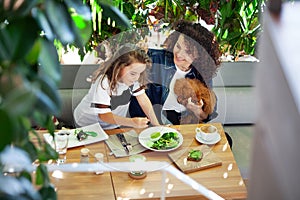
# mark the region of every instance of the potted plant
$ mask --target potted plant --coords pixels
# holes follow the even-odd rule
[[[237,61],[240,56],[249,55],[256,56],[256,49],[257,41],[261,33],[262,29],[259,18],[263,8],[264,0],[249,0],[243,1],[229,0],[224,0],[219,2],[219,6],[216,19],[214,26],[212,30],[215,34],[220,45],[223,55],[230,55]]]
[[[121,21],[117,21],[112,18],[108,20],[110,15],[106,11],[105,7],[98,1],[87,1],[87,2],[94,14],[93,21],[93,25],[94,29],[93,34],[86,46],[85,49],[92,51],[103,41],[113,36],[129,29],[139,29],[143,27],[147,30],[142,37],[150,33],[148,29],[159,24],[170,25],[179,19],[183,19],[193,21],[198,21],[203,20],[211,27],[220,45],[221,52],[226,56],[231,55],[233,60],[238,60],[239,56],[247,55],[256,56],[256,45],[262,29],[259,18],[264,6],[264,0],[248,0],[244,1],[236,0],[210,0],[196,1],[198,0],[187,1],[153,0],[139,2],[135,1],[117,1],[111,1],[111,5],[119,9],[129,20],[131,27],[127,26]],[[114,25],[111,21],[115,21]]]
[[[47,169],[43,163],[51,159],[57,159],[57,154],[47,143],[43,143],[33,128],[34,126],[45,127],[52,135],[55,127],[51,116],[60,114],[60,99],[57,88],[61,80],[60,65],[54,42],[58,41],[63,45],[72,44],[82,48],[88,40],[91,34],[90,9],[80,0],[67,0],[63,1],[53,0],[26,0],[22,1],[1,1],[0,7],[0,120],[0,199],[56,199],[56,193],[50,181]],[[32,163],[37,160],[35,180],[33,182],[30,170],[34,170]],[[34,145],[30,138],[31,133],[38,138],[38,144]],[[34,185],[38,186],[36,191]]]

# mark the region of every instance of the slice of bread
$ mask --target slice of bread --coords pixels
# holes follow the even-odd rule
[[[187,158],[188,161],[194,161],[198,162],[202,159],[203,155],[202,151],[198,150],[190,150]]]

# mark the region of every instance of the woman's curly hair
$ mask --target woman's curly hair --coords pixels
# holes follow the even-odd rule
[[[182,35],[184,36],[184,41],[186,42],[186,46],[190,48],[189,51],[192,52],[194,58],[192,65],[200,74],[206,83],[212,79],[216,74],[217,71],[220,66],[220,58],[221,54],[219,49],[219,45],[215,38],[214,34],[204,27],[199,23],[193,23],[189,21],[181,20],[173,25],[173,31],[166,40],[164,44],[165,47],[168,52],[172,53],[179,36]]]

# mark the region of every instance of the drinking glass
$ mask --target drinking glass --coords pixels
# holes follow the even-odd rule
[[[59,158],[57,159],[57,163],[60,164],[65,162],[66,160],[66,155],[68,146],[69,134],[69,133],[65,131],[63,132],[58,132],[54,134],[54,146],[56,151],[59,155],[58,154]]]
[[[98,162],[99,164],[103,163],[104,159],[104,154],[102,153],[97,153],[93,156],[95,156],[95,162]],[[98,174],[96,175],[103,174],[103,171],[97,171],[94,173]]]
[[[129,174],[130,177],[136,179],[141,179],[146,177],[147,173],[148,172],[142,171],[130,171]],[[135,162],[138,166],[139,162],[144,162],[146,161],[146,157],[142,155],[138,154],[134,155],[133,155],[129,157],[129,161],[131,162]]]

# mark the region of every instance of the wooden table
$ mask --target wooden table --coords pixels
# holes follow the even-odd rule
[[[51,182],[55,185],[57,192],[58,200],[67,200],[84,199],[88,200],[95,199],[115,199],[114,191],[110,173],[106,172],[102,174],[96,175],[95,173],[87,172],[59,172],[61,171],[55,172],[55,171],[51,173]],[[104,142],[99,142],[86,146],[90,151],[90,155],[89,162],[96,162],[92,156],[93,155],[98,152],[104,154],[104,162],[108,162],[106,151],[107,153],[108,151]],[[67,154],[67,158],[66,163],[76,163],[80,162],[80,151],[84,146],[79,147],[68,149]]]
[[[159,199],[162,193],[162,174],[160,170],[153,172],[148,172],[146,178],[138,180],[133,179],[129,177],[127,172],[105,172],[104,174],[98,175],[89,172],[85,173],[68,173],[62,172],[57,175],[50,174],[52,182],[57,188],[58,199],[146,199],[148,198]],[[218,123],[213,123],[221,133],[221,141],[215,145],[212,145],[212,150],[222,161],[222,165],[190,173],[187,174],[199,183],[218,194],[225,199],[247,199],[247,191],[236,162],[225,136],[222,125]],[[168,173],[164,180],[166,188],[163,188],[165,192],[165,196],[169,199],[206,199],[191,187],[183,183]],[[195,128],[202,125],[185,125],[173,126],[171,127],[177,129],[182,133],[184,140],[182,146],[178,149],[199,147],[200,143],[195,140]],[[104,162],[116,162],[129,161],[128,157],[116,158],[112,155],[110,155],[110,151],[104,141],[86,146],[91,151],[91,155],[101,151],[105,156]],[[159,153],[148,150],[142,153],[147,159],[147,161],[166,161],[174,165],[166,153],[159,152]],[[80,156],[80,149],[84,147],[77,147],[68,150],[67,155],[67,163],[79,162]],[[121,130],[108,130],[107,134],[113,134]],[[94,162],[94,158],[90,158],[90,162]]]
[[[218,123],[215,124],[221,134],[221,141],[215,145],[212,146],[212,151],[222,160],[222,164],[223,165],[190,173],[187,174],[199,183],[218,194],[225,199],[247,199],[247,191],[236,162],[224,133],[222,125]],[[116,197],[120,199],[128,198],[133,199],[146,199],[150,197],[159,199],[162,191],[162,176],[161,172],[152,172],[148,173],[146,178],[141,180],[135,180],[129,177],[127,173],[116,172],[111,173]],[[168,175],[165,181],[167,182],[165,190],[167,199],[206,199],[190,187],[171,175]],[[182,145],[178,150],[185,148],[192,149],[201,145],[200,143],[195,140],[195,128],[201,125],[180,125],[171,127],[180,131],[184,137],[184,141]],[[147,161],[154,160],[166,161],[172,163],[170,159],[167,155],[167,153],[159,153],[151,151],[147,151],[142,154],[147,158]],[[113,156],[109,156],[109,162],[113,162],[128,161],[128,158],[116,158]]]

